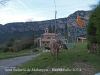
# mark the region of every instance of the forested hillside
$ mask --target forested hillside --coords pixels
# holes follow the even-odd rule
[[[53,20],[40,21],[32,22],[20,22],[12,23],[8,23],[4,25],[0,24],[0,43],[4,43],[9,37],[19,38],[27,36],[32,36],[33,34],[38,35],[39,33],[39,35],[43,33],[44,33],[44,29],[48,27],[49,25],[53,26],[55,23],[55,19],[51,19]],[[77,11],[67,17],[63,18],[61,18],[57,19],[57,28],[60,29],[64,28],[66,23],[68,27],[68,29],[69,32],[73,32],[77,31],[77,36],[84,35],[85,35],[86,31],[85,30],[87,23],[87,21],[91,12],[89,11]],[[77,25],[76,21],[76,17],[77,13],[78,13],[80,17],[81,17],[83,22],[84,22],[84,26],[82,27],[78,25]],[[59,33],[59,30],[58,31]]]

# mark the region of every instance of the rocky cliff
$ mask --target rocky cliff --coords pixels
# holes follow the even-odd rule
[[[30,22],[20,22],[12,23],[8,23],[4,25],[0,24],[0,43],[4,42],[11,36],[17,38],[15,37],[19,38],[25,36],[32,36],[32,34],[40,34],[44,33],[44,29],[48,27],[50,25],[54,25],[55,23],[55,19],[51,20],[42,21]],[[63,18],[61,18],[57,19],[57,28],[64,28],[64,25],[67,24],[68,28],[68,32],[70,32],[72,36],[74,32],[74,35],[78,36],[85,35],[86,33],[86,27],[89,16],[91,12],[89,11],[77,11],[67,17]],[[78,14],[82,19],[83,23],[84,21],[84,26],[81,26],[77,25],[76,20],[76,18],[77,12]]]

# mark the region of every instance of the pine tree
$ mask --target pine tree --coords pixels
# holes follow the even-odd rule
[[[30,44],[32,44],[32,48],[34,48],[34,38],[35,40],[34,36],[35,37],[33,33],[32,39],[32,43]]]
[[[52,26],[50,24],[48,28],[50,34],[51,32],[52,34]]]
[[[65,24],[65,29],[64,27],[65,35],[65,39],[68,38],[68,31],[67,24]]]
[[[53,25],[53,30],[52,30],[54,34],[55,32],[55,25]]]

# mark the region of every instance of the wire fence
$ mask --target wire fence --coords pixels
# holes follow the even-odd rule
[[[76,37],[74,32],[70,32],[70,36],[68,36],[67,40],[68,38],[68,44],[67,42],[68,49],[74,48],[75,46],[76,41]]]
[[[62,44],[66,44],[69,50],[70,49],[75,47],[76,40],[76,36],[75,32],[68,32],[70,33],[66,33],[65,35],[61,35],[63,34],[59,33],[57,39],[59,39],[64,43]],[[66,40],[65,38],[66,36]]]

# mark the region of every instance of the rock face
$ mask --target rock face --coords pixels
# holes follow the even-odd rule
[[[75,35],[77,38],[77,36],[81,36],[86,34],[86,28],[87,22],[89,18],[89,16],[91,12],[92,11],[77,11],[73,14],[69,15],[69,17],[67,19],[68,32],[72,33],[71,34],[71,35]],[[77,24],[76,19],[76,15],[78,14],[80,16],[84,24],[84,26],[81,26]]]
[[[1,40],[6,40],[11,36],[15,37],[21,34],[22,35],[29,32],[29,34],[27,34],[28,35],[32,35],[30,33],[33,33],[37,32],[37,34],[41,34],[45,32],[43,32],[45,28],[46,28],[50,25],[54,25],[55,23],[55,19],[51,20],[42,21],[30,22],[24,22],[26,23],[22,22],[10,23],[8,23],[4,25],[1,24],[0,27],[0,43],[5,42]],[[58,19],[57,19],[56,23],[57,21],[57,28],[64,28],[64,26],[67,22],[68,30],[68,32],[72,33],[70,34],[73,35],[73,34],[77,36],[84,35],[86,34],[86,29],[87,21],[91,12],[92,11],[77,11],[67,17]],[[76,20],[76,18],[77,12],[78,14],[82,19],[83,23],[84,21],[84,26],[81,26],[77,25]],[[18,36],[21,37],[22,37],[22,36]]]

